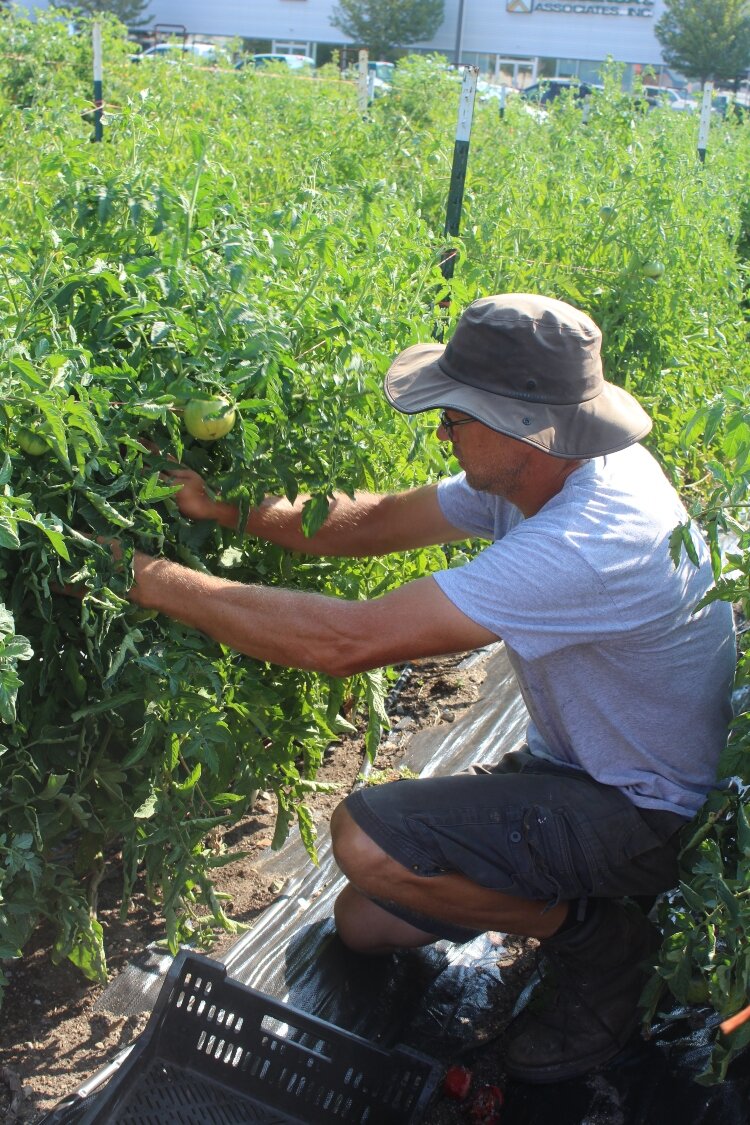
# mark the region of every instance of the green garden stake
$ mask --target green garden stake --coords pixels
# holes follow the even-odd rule
[[[95,20],[92,25],[93,71],[94,115],[94,142],[101,142],[103,138],[103,127],[102,123],[103,111],[102,57],[102,29],[100,20]]]
[[[465,66],[464,71],[455,138],[453,160],[446,212],[445,234],[454,237],[458,235],[460,223],[474,104],[479,71],[477,67]],[[457,252],[456,248],[449,245],[441,253],[440,268],[444,278],[449,281],[453,276]],[[442,341],[444,328],[440,319],[435,324],[433,335],[436,340]],[[440,308],[447,309],[450,304],[450,298],[446,297],[439,301]]]
[[[479,68],[472,66],[465,66],[455,138],[453,160],[446,213],[445,234],[456,237],[459,232],[460,221],[469,149],[471,128]],[[453,276],[456,254],[454,249],[448,247],[441,261],[441,270],[445,278],[449,279]]]
[[[705,161],[710,126],[711,110],[711,105],[713,90],[713,83],[706,82],[703,89],[703,95],[699,126],[698,153],[701,163]]]

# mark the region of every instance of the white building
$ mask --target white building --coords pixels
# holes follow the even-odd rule
[[[664,0],[445,0],[445,17],[433,40],[410,46],[410,50],[439,52],[453,61],[478,65],[481,70],[523,87],[539,73],[551,76],[578,75],[581,79],[595,81],[600,64],[609,57],[626,64],[626,78],[642,65],[658,71],[663,67],[660,47],[653,30]],[[301,53],[326,62],[332,48],[346,46],[349,40],[329,21],[337,0],[217,0],[210,4],[196,0],[151,0],[148,11],[153,17],[152,27],[170,29],[183,28],[190,37],[239,36],[253,42],[254,49]]]

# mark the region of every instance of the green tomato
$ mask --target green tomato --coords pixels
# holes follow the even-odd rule
[[[665,274],[665,266],[660,260],[649,260],[644,263],[641,268],[641,272],[645,277],[653,279],[659,279]]]
[[[613,206],[605,205],[600,208],[600,217],[605,222],[609,222],[613,220],[616,214],[616,210]]]
[[[221,396],[215,396],[207,399],[194,399],[189,401],[184,408],[184,423],[187,430],[193,437],[205,441],[213,441],[224,437],[234,426],[236,419],[236,412],[227,399]]]
[[[27,455],[37,457],[49,451],[49,443],[39,431],[28,427],[23,426],[18,429],[17,434],[17,438],[19,446]]]

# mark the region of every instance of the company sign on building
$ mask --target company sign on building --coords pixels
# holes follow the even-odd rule
[[[529,0],[506,0],[506,10],[511,13],[530,14],[535,11],[580,15],[579,14],[633,17],[652,17],[654,10],[654,0],[616,0],[606,3],[598,3],[587,0]]]

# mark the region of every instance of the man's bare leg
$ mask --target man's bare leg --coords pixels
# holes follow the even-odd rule
[[[557,932],[568,915],[568,903],[563,902],[551,907],[545,903],[520,898],[483,887],[462,875],[454,873],[429,877],[420,876],[387,855],[355,822],[342,804],[333,813],[331,824],[334,858],[351,884],[339,895],[335,910],[336,925],[342,940],[355,951],[377,954],[433,942],[436,937],[396,917],[373,902],[372,898],[390,902],[449,923],[482,932],[491,930],[546,939]]]
[[[337,898],[334,909],[337,932],[346,945],[356,951],[375,955],[391,953],[400,949],[411,948],[430,944],[438,940],[437,935],[425,932],[390,913],[359,892],[351,884],[347,884]]]

